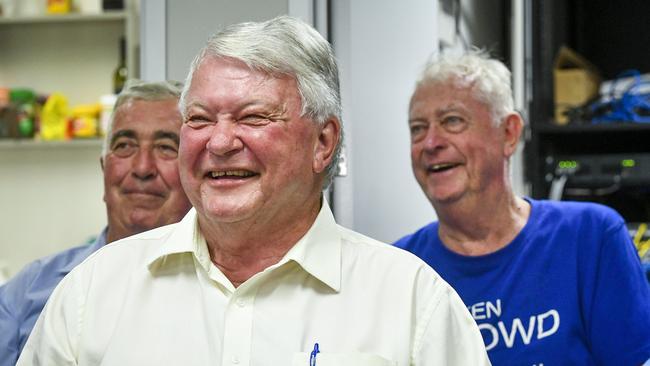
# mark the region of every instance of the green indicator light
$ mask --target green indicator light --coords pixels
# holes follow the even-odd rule
[[[621,161],[621,165],[628,168],[635,167],[635,160],[633,159],[624,159]]]
[[[564,160],[558,162],[558,167],[562,169],[573,169],[577,168],[578,164],[578,162],[576,161],[572,161],[568,160],[564,161]]]

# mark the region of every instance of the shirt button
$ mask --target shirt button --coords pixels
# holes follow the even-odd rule
[[[240,362],[239,358],[237,356],[233,356],[232,359],[232,364],[239,364]]]
[[[246,304],[246,302],[242,299],[237,299],[236,303],[238,306],[243,308]]]

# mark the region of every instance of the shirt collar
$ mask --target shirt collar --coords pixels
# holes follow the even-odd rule
[[[195,232],[199,236],[198,226],[198,222],[195,208],[191,208],[179,223],[175,224],[171,233],[157,249],[153,251],[152,255],[146,263],[151,271],[158,266],[163,266],[165,258],[174,254],[187,253],[193,253],[197,254],[197,250],[195,242],[199,241],[194,239]]]
[[[341,281],[341,238],[339,229],[327,201],[323,199],[323,203],[320,212],[311,227],[303,237],[294,245],[280,262],[294,261],[300,265],[303,269],[335,291],[339,292]]]
[[[287,253],[274,267],[279,267],[288,262],[293,261],[299,264],[301,268],[328,286],[335,291],[340,291],[341,275],[341,239],[339,230],[327,201],[323,199],[321,209],[315,221],[307,232]],[[165,265],[165,258],[174,254],[187,253],[192,253],[204,268],[210,265],[209,254],[204,240],[198,229],[197,211],[193,207],[175,227],[170,236],[166,238],[163,244],[156,250],[147,263],[150,270]]]

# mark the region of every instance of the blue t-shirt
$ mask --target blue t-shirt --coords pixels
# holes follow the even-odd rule
[[[56,286],[73,268],[106,243],[106,228],[92,244],[72,248],[48,257],[42,258],[33,262],[28,265],[6,283],[0,287],[0,366],[11,366],[15,365],[31,331],[47,300]]]
[[[478,324],[493,365],[552,366],[557,365],[640,365],[650,358],[650,287],[641,268],[640,261],[621,217],[613,210],[601,205],[587,203],[540,201],[527,199],[531,206],[530,218],[524,228],[510,244],[496,252],[486,255],[473,257],[456,254],[445,247],[438,236],[438,223],[434,222],[399,240],[395,245],[416,254],[429,264],[457,291]]]

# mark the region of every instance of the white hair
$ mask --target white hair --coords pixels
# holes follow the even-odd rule
[[[334,117],[342,124],[338,68],[330,44],[313,28],[299,19],[287,16],[280,16],[264,22],[247,22],[231,25],[221,30],[209,38],[206,44],[192,62],[179,103],[181,113],[186,119],[186,96],[191,84],[194,73],[204,59],[208,57],[237,59],[246,64],[250,69],[264,72],[270,75],[288,75],[295,78],[301,99],[303,116],[307,116],[316,123],[321,124]],[[342,133],[334,152],[334,157],[326,169],[324,188],[328,186],[336,173],[343,139]]]
[[[507,115],[515,112],[511,84],[511,74],[507,67],[500,61],[492,58],[484,51],[475,49],[459,55],[444,54],[430,60],[426,65],[420,77],[417,82],[417,86],[432,83],[445,83],[450,82],[458,87],[470,89],[476,99],[486,104],[490,111],[495,125],[500,125]]]

